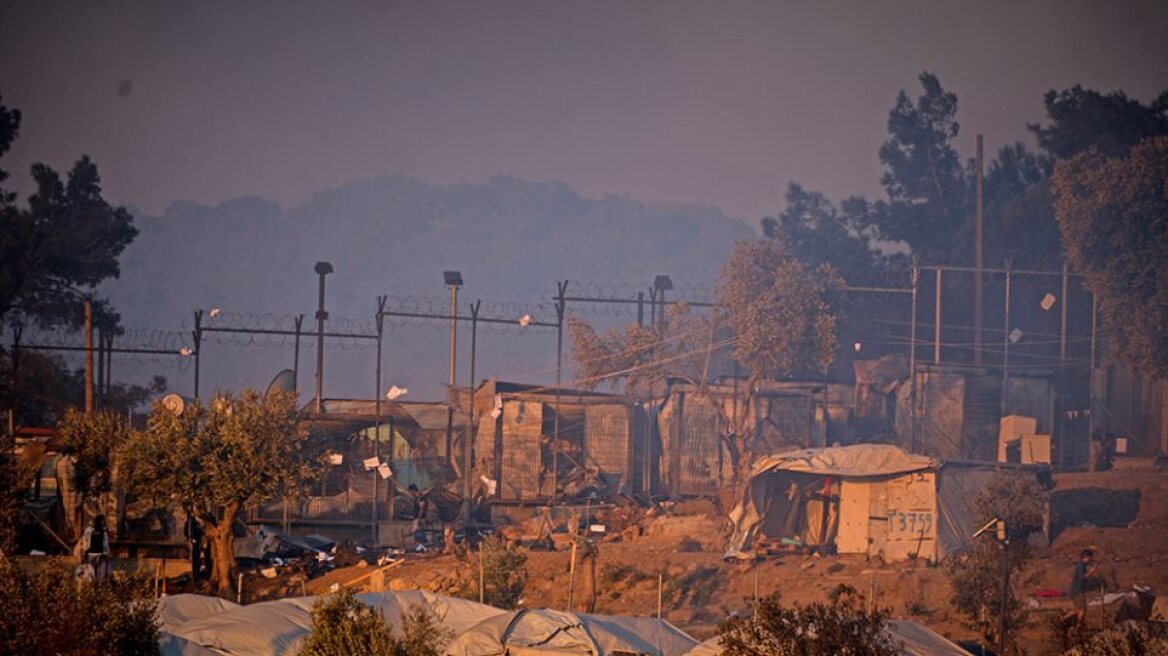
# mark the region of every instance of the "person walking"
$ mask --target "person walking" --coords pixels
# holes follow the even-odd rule
[[[82,540],[85,549],[84,553],[87,564],[92,568],[94,582],[101,582],[108,579],[110,571],[110,555],[109,538],[104,515],[97,515],[94,519],[92,525],[86,528]]]

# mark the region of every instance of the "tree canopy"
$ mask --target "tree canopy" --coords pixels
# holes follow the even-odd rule
[[[31,172],[36,188],[25,208],[17,207],[15,193],[0,187],[0,322],[4,321],[12,310],[19,309],[24,316],[41,323],[65,322],[76,326],[79,315],[76,303],[63,302],[62,296],[70,289],[81,288],[93,289],[101,281],[119,275],[118,257],[137,234],[130,214],[124,207],[115,207],[103,198],[97,165],[83,155],[70,169],[65,178],[45,164],[33,164]],[[18,110],[6,108],[0,96],[0,158],[6,153],[19,134],[21,115]],[[99,316],[116,323],[116,318],[105,304],[100,304]],[[9,174],[0,169],[0,186]]]
[[[129,439],[130,431],[126,417],[111,409],[99,409],[89,415],[71,406],[58,426],[58,433],[63,443],[62,452],[75,457],[73,480],[74,490],[84,496],[99,496],[113,491],[114,475],[114,462],[117,450]]]
[[[1168,90],[1163,91],[1151,104],[1145,105],[1120,91],[1105,94],[1076,85],[1063,91],[1049,90],[1044,98],[1049,124],[1029,124],[1029,129],[1034,133],[1041,148],[1056,159],[1067,159],[1093,148],[1108,156],[1123,155],[1133,146],[1150,137],[1168,135]]]
[[[229,591],[233,559],[231,527],[240,510],[253,508],[276,495],[294,493],[318,476],[323,466],[324,445],[300,419],[294,394],[281,392],[265,395],[249,390],[237,397],[229,394],[219,395],[205,406],[193,401],[177,415],[158,402],[152,408],[146,430],[135,434],[120,453],[119,463],[127,491],[162,505],[175,504],[183,507],[204,529],[214,545],[214,578],[221,594]]]
[[[948,250],[946,246],[968,221],[970,194],[967,176],[953,143],[959,134],[956,95],[944,89],[935,75],[925,72],[919,76],[923,91],[914,104],[905,91],[900,92],[888,118],[889,139],[879,149],[879,159],[886,169],[881,179],[887,198],[874,204],[869,220],[882,239],[904,242],[918,255],[931,255]]]
[[[792,181],[785,194],[785,207],[778,216],[761,220],[766,236],[784,235],[800,259],[813,266],[828,259],[850,280],[889,263],[875,248],[884,242],[899,243],[924,260],[958,264],[972,261],[974,202],[974,161],[961,159],[957,146],[962,144],[956,94],[944,88],[937,76],[926,71],[919,76],[921,91],[914,101],[906,90],[899,93],[887,120],[888,137],[877,153],[884,170],[881,180],[884,198],[850,197],[835,205],[825,197]],[[1144,138],[1168,134],[1168,89],[1148,105],[1117,91],[1106,94],[1076,86],[1060,91],[1050,90],[1045,96],[1046,122],[1029,124],[1041,150],[1035,153],[1020,142],[1003,145],[993,154],[987,153],[983,183],[984,247],[988,263],[996,267],[1009,257],[1016,265],[1040,268],[1057,268],[1065,250],[1055,218],[1050,179],[1055,162],[1070,158],[1093,147],[1105,155],[1121,155]]]
[[[836,348],[836,316],[828,293],[842,284],[842,280],[829,265],[811,270],[798,260],[784,241],[771,239],[740,243],[731,254],[724,269],[718,292],[719,303],[734,334],[734,356],[748,371],[750,378],[758,380],[788,377],[805,370],[820,370],[830,364]]]
[[[1127,156],[1109,156],[1093,148],[1059,164],[1053,177],[1058,223],[1073,267],[1085,276],[1086,283],[1098,300],[1103,330],[1113,356],[1138,370],[1161,379],[1168,377],[1168,334],[1163,329],[1168,323],[1168,239],[1168,137],[1156,137],[1133,147]]]

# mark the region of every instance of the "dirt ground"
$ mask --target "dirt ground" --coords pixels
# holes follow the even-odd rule
[[[966,627],[950,605],[950,588],[942,569],[922,563],[886,564],[859,556],[783,556],[747,563],[723,562],[724,522],[712,503],[701,501],[678,505],[671,514],[647,518],[621,534],[620,540],[599,542],[596,612],[628,615],[651,615],[657,613],[659,577],[664,617],[701,640],[715,634],[718,623],[735,613],[745,613],[753,595],[780,591],[784,604],[822,600],[840,584],[851,585],[895,617],[914,619],[957,641],[977,640],[976,632]],[[1013,583],[1024,596],[1039,588],[1067,589],[1073,561],[1082,548],[1095,547],[1106,569],[1113,566],[1121,589],[1139,583],[1168,596],[1168,472],[1157,471],[1150,460],[1121,459],[1113,471],[1057,474],[1052,496],[1054,539]],[[451,594],[473,579],[472,563],[454,556],[431,556],[406,562],[372,578],[370,567],[347,567],[308,582],[308,593],[327,591],[334,583],[355,582],[354,587],[421,588]],[[568,551],[530,551],[527,562],[528,581],[523,606],[566,608],[569,594]],[[1043,600],[1040,608],[1033,610],[1021,643],[1029,654],[1054,653],[1048,619],[1069,608],[1068,600]],[[573,580],[573,608],[584,611],[588,595],[579,569]]]

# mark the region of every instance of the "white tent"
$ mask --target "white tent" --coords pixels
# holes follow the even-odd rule
[[[230,601],[217,597],[194,594],[178,594],[162,597],[158,604],[159,619],[161,626],[173,629],[189,621],[206,617],[241,607]]]
[[[225,654],[236,656],[295,654],[311,629],[311,610],[318,597],[290,598],[244,606],[223,606],[219,612],[213,612],[214,602],[201,605],[208,612],[194,617],[192,609],[199,607],[197,595],[180,595],[189,598],[180,602],[184,613],[168,607],[162,614],[162,646],[167,656],[203,656],[208,653]],[[456,635],[495,615],[507,615],[505,611],[470,601],[448,597],[425,591],[403,591],[399,592],[367,593],[356,595],[360,601],[378,610],[390,625],[400,626],[401,617],[415,606],[428,609],[440,625]]]
[[[447,656],[541,656],[549,654],[592,656],[628,655],[663,656],[682,656],[698,642],[667,622],[653,618],[611,616],[572,613],[552,610],[522,610],[489,618],[458,636],[446,649]]]
[[[728,516],[734,528],[726,552],[727,557],[753,558],[752,543],[761,536],[798,542],[813,546],[833,546],[840,553],[858,553],[896,561],[916,557],[934,561],[968,548],[971,535],[976,529],[972,502],[1000,468],[992,463],[945,462],[931,457],[909,453],[891,445],[868,444],[801,450],[761,457],[756,463],[739,501]],[[1013,466],[1002,469],[1017,475],[1036,476],[1036,469]]]
[[[900,644],[900,652],[907,656],[968,656],[968,652],[952,642],[917,622],[909,620],[889,620],[887,623],[888,633],[894,642]],[[684,656],[720,656],[723,652],[718,636],[700,643]]]

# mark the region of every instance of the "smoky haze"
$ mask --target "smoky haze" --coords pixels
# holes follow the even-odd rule
[[[893,2],[765,3],[404,2],[110,3],[7,3],[0,10],[0,78],[7,101],[26,112],[22,135],[7,161],[15,171],[37,159],[62,166],[83,151],[100,163],[111,198],[158,214],[177,199],[214,203],[252,193],[286,205],[304,201],[316,190],[383,175],[402,174],[437,183],[481,181],[500,173],[538,180],[561,179],[585,195],[626,194],[643,200],[711,205],[749,222],[777,211],[785,181],[795,178],[832,196],[879,192],[876,150],[884,136],[884,122],[898,89],[913,89],[920,70],[932,70],[959,96],[967,153],[975,132],[985,133],[990,146],[1026,137],[1025,123],[1042,118],[1041,93],[1079,83],[1148,100],[1168,81],[1168,6],[1158,2]]]
[[[793,178],[832,197],[880,194],[877,149],[884,138],[888,110],[901,88],[916,96],[918,73],[932,70],[960,98],[961,148],[969,155],[976,132],[986,135],[988,149],[1028,136],[1025,123],[1043,119],[1042,93],[1077,84],[1149,100],[1168,82],[1168,5],[1158,2],[894,3],[769,3],[398,2],[116,3],[9,3],[0,8],[0,93],[25,114],[20,137],[4,162],[16,190],[28,192],[27,166],[37,160],[63,169],[84,152],[100,166],[108,199],[140,208],[142,235],[126,254],[123,278],[107,288],[129,325],[179,329],[192,308],[222,305],[286,315],[314,310],[313,261],[329,258],[336,266],[332,310],[340,316],[369,316],[377,293],[441,294],[441,269],[464,269],[468,295],[537,302],[557,278],[574,277],[643,285],[658,271],[682,282],[710,282],[734,239],[753,235],[759,218],[779,211],[785,183]],[[386,359],[426,371],[420,390],[436,390],[444,372],[442,336],[404,333]],[[253,362],[225,354],[206,386],[261,384],[289,359],[283,350]],[[546,376],[554,348],[544,338],[537,361],[513,370]],[[358,395],[363,386],[335,372],[330,380],[343,394]]]

